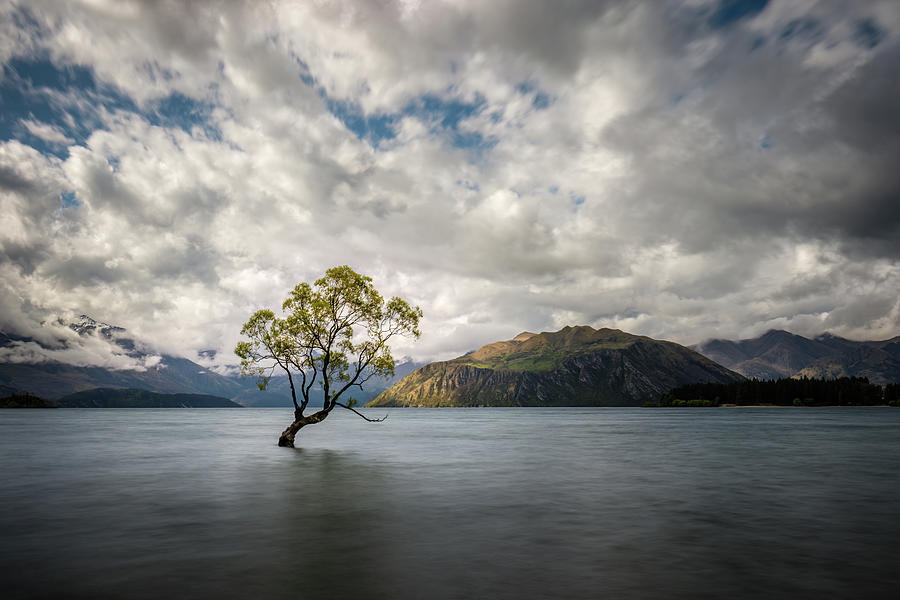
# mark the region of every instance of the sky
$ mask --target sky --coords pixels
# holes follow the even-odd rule
[[[2,360],[34,360],[47,346],[70,362],[143,369],[80,339],[63,325],[82,314],[120,326],[158,352],[182,356],[223,371],[238,362],[232,352],[242,324],[258,308],[278,308],[291,288],[343,263],[370,277],[385,296],[398,295],[423,308],[422,337],[393,344],[394,356],[443,360],[524,331],[555,331],[568,324],[608,327],[691,345],[709,338],[748,338],[775,328],[813,337],[826,331],[854,339],[885,339],[900,334],[900,6],[896,0],[468,1],[139,2],[124,0],[31,0],[0,3],[0,331],[40,341],[18,356],[8,348]]]

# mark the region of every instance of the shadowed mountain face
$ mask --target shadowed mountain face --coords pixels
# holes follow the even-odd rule
[[[581,326],[565,328],[557,332],[534,334],[525,332],[510,340],[493,343],[451,361],[432,363],[410,374],[377,397],[369,406],[633,406],[655,399],[671,388],[685,383],[702,381],[731,382],[741,377],[693,351],[677,344],[629,334],[618,330]]]
[[[900,337],[882,341],[854,341],[827,334],[810,339],[784,331],[772,330],[757,338],[735,341],[714,339],[693,347],[701,354],[747,377],[765,379],[800,376],[827,378],[847,376],[867,377],[872,383],[883,384],[900,381]]]

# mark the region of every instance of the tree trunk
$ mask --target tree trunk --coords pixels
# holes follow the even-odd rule
[[[324,409],[308,416],[302,416],[299,410],[295,411],[295,418],[291,425],[283,431],[278,441],[278,446],[294,448],[294,442],[297,432],[303,427],[307,425],[317,423],[323,420],[327,417],[329,411]]]
[[[306,424],[301,420],[295,420],[288,428],[283,431],[278,441],[278,446],[294,448],[294,440],[297,432]]]

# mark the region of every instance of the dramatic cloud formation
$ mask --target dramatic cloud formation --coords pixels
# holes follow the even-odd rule
[[[255,308],[277,306],[296,282],[315,279],[328,267],[345,263],[373,277],[378,288],[421,305],[426,314],[421,341],[394,350],[420,359],[447,358],[524,330],[554,330],[566,324],[609,326],[686,343],[717,337],[751,336],[776,326],[802,334],[834,333],[857,338],[885,338],[900,334],[900,4],[892,0],[861,2],[821,0],[692,0],[681,2],[398,1],[394,2],[172,2],[32,0],[0,7],[0,331],[39,340],[60,315],[85,313],[123,327],[158,350],[221,366],[236,362],[231,353],[242,323]],[[93,346],[65,359],[82,364],[120,364]],[[22,342],[0,360],[21,360],[33,348]]]

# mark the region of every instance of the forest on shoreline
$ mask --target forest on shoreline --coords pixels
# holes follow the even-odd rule
[[[844,377],[832,379],[808,378],[804,377],[772,380],[751,379],[729,383],[693,383],[674,388],[662,396],[659,401],[645,404],[654,407],[699,407],[772,405],[779,406],[900,406],[900,383],[891,383],[884,386],[871,383],[865,377]]]

